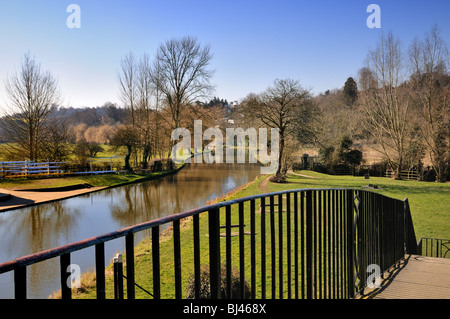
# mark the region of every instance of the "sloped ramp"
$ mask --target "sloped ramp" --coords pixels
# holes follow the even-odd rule
[[[395,270],[391,276],[383,281],[380,288],[362,298],[385,299],[450,299],[450,258],[439,258],[414,255],[410,255],[399,269]]]

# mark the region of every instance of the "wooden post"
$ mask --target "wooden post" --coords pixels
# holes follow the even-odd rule
[[[120,254],[115,254],[117,255],[113,258],[114,282],[114,299],[123,299],[123,264],[122,255]]]

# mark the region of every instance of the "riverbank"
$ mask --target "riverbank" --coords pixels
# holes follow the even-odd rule
[[[0,193],[4,199],[0,201],[0,213],[29,206],[52,202],[116,187],[124,186],[130,184],[138,183],[159,178],[176,173],[184,167],[184,163],[174,170],[158,172],[147,174],[106,174],[98,175],[70,176],[41,179],[30,179],[4,180],[0,181]]]

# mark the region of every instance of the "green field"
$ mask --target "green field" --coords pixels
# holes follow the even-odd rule
[[[168,173],[165,171],[159,172],[145,174],[105,174],[91,175],[69,176],[49,178],[21,178],[0,180],[0,188],[12,190],[42,189],[49,188],[55,188],[83,184],[88,184],[93,187],[105,187],[118,186],[122,184],[136,182],[143,179],[155,178],[164,173]]]
[[[450,183],[443,183],[394,180],[389,178],[379,177],[371,177],[367,180],[363,177],[341,176],[334,176],[308,171],[297,172],[310,176],[317,177],[316,179],[301,177],[302,176],[291,175],[287,184],[277,184],[269,183],[268,187],[271,192],[287,189],[306,188],[341,187],[346,188],[362,188],[370,184],[378,185],[379,189],[373,191],[390,197],[403,200],[408,197],[413,221],[417,237],[450,238]]]
[[[219,200],[228,200],[268,192],[272,192],[290,189],[342,187],[349,188],[362,188],[370,184],[376,184],[380,189],[374,191],[388,196],[400,199],[409,198],[417,240],[421,237],[450,238],[450,216],[449,212],[450,184],[444,184],[410,181],[398,181],[386,178],[371,177],[368,181],[362,177],[340,176],[333,176],[307,171],[296,172],[316,178],[309,178],[291,174],[287,183],[281,184],[268,183],[263,192],[259,185],[265,180],[265,176],[259,177],[255,181],[229,196]],[[161,298],[174,298],[173,241],[170,230],[165,232],[161,239],[160,251],[161,275]],[[152,292],[152,263],[151,240],[147,239],[138,244],[135,250],[135,261],[136,283],[148,291]],[[193,246],[192,223],[188,219],[181,227],[181,250],[183,289],[184,294],[188,280],[193,274]],[[200,240],[201,264],[206,265],[209,259],[208,242],[206,235],[208,233],[207,214],[200,214]],[[77,298],[95,298],[95,274],[87,273],[82,281],[83,287],[73,296]],[[248,251],[250,246],[250,236],[245,236],[244,243],[246,250],[245,277],[250,279],[250,256]],[[239,261],[238,253],[239,247],[239,237],[232,237],[233,266],[237,266]],[[113,298],[113,284],[112,269],[110,265],[107,269],[107,298]],[[270,257],[267,257],[267,292],[271,290],[270,265]],[[136,287],[136,298],[152,298],[147,293]],[[232,210],[232,223],[237,223],[237,205],[233,205]],[[260,256],[260,236],[256,236],[256,256]],[[225,260],[224,250],[225,240],[221,239],[221,261]],[[246,224],[245,231],[249,231],[248,214],[246,213]],[[256,225],[260,225],[260,214],[256,214]],[[267,255],[269,256],[270,241],[267,237]],[[221,215],[221,224],[225,224],[225,217]],[[261,275],[257,266],[257,278]],[[256,287],[259,292],[259,279]]]

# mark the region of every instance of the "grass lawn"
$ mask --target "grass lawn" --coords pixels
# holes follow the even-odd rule
[[[144,178],[153,178],[167,172],[156,172],[149,174],[108,174],[90,175],[70,176],[50,178],[41,178],[37,179],[27,178],[23,178],[0,180],[0,188],[14,190],[38,189],[53,188],[69,186],[80,184],[88,184],[94,187],[104,187],[117,186],[121,184],[135,182]]]
[[[266,188],[263,192],[258,185],[266,178],[263,176],[258,178],[252,183],[242,188],[238,191],[221,200],[228,200],[266,192],[272,192],[290,189],[317,188],[360,188],[374,183],[381,189],[375,191],[390,197],[400,199],[409,198],[417,240],[421,237],[450,238],[450,183],[444,184],[410,181],[396,181],[391,179],[372,177],[368,180],[363,177],[339,176],[333,176],[307,171],[296,172],[316,178],[309,178],[291,174],[287,183],[281,184],[268,183]],[[169,228],[160,239],[161,293],[161,298],[174,298],[173,239]],[[144,239],[135,249],[135,282],[148,291],[152,292],[152,264],[151,239]],[[181,226],[181,251],[183,296],[189,280],[193,273],[193,238],[192,223],[187,219]],[[208,242],[208,221],[207,214],[200,214],[200,243],[201,265],[207,264],[209,259]],[[95,274],[89,273],[82,278],[82,288],[72,297],[77,298],[95,298]],[[270,232],[266,232],[267,266],[266,279],[267,296],[270,296],[271,286],[270,237]],[[245,258],[245,278],[250,282],[250,236],[244,236]],[[232,246],[232,264],[237,267],[239,263],[239,236],[231,238]],[[106,269],[107,298],[113,298],[113,286],[112,265]],[[261,255],[260,244],[261,239],[258,233],[260,222],[260,214],[256,213],[256,256],[258,264]],[[245,203],[245,231],[250,231],[249,212],[249,203]],[[232,205],[232,224],[238,223],[237,205]],[[136,287],[136,298],[152,298],[148,294]],[[225,239],[221,238],[221,260],[225,262]],[[256,269],[257,274],[256,289],[260,290],[260,270],[259,265]],[[225,214],[221,213],[221,225],[225,224]],[[266,214],[266,227],[269,227],[269,214]],[[278,227],[277,217],[274,226]]]
[[[364,177],[342,176],[334,176],[308,171],[296,172],[306,175],[316,177],[315,179],[302,177],[297,175],[291,175],[287,184],[278,184],[268,183],[269,192],[287,189],[306,188],[340,187],[349,188],[361,188],[370,184],[376,185],[381,189],[373,191],[384,195],[402,200],[408,198],[417,239],[421,237],[429,237],[450,239],[450,183],[443,183],[412,181],[404,181],[381,177],[371,177],[367,181]]]

